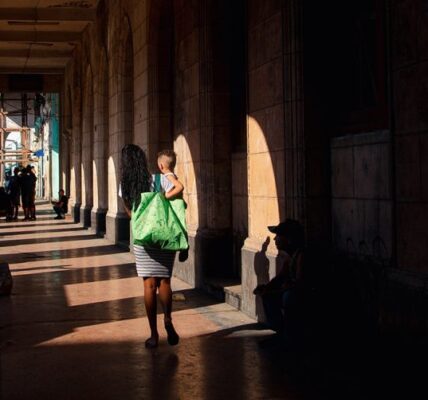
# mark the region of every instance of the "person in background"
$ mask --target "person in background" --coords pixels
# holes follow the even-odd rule
[[[54,219],[65,219],[65,215],[68,211],[68,198],[65,194],[64,190],[60,189],[58,195],[59,193],[59,197],[58,201],[54,201],[51,203],[55,206],[53,208],[57,215]]]
[[[9,194],[13,209],[12,216],[13,221],[18,219],[18,215],[20,203],[21,191],[21,178],[19,174],[20,172],[19,167],[14,167],[13,175],[10,179],[8,189],[8,194]]]
[[[37,179],[33,171],[33,166],[29,165],[23,169],[21,176],[21,193],[22,201],[24,212],[24,221],[32,220],[36,220],[35,211],[35,187]]]
[[[35,205],[36,187],[36,183],[37,179],[34,166],[29,166],[29,170],[31,185],[30,208],[29,213],[30,211],[30,220],[36,220],[36,209]]]

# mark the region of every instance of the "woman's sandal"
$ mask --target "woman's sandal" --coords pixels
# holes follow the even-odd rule
[[[179,342],[179,336],[175,330],[173,325],[171,322],[167,322],[166,324],[165,322],[165,329],[167,333],[167,340],[169,345],[173,346],[178,344]]]
[[[149,349],[152,349],[158,347],[158,339],[151,337],[145,341],[145,347]]]

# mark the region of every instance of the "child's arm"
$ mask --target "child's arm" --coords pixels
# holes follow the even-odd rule
[[[184,188],[183,184],[178,180],[174,174],[170,174],[165,177],[175,186],[169,192],[165,193],[165,198],[170,199],[174,198],[178,196],[183,192]]]

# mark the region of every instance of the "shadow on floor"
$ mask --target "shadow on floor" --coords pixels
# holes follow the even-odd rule
[[[53,222],[51,223],[39,223],[36,221],[30,222],[32,221],[24,221],[20,220],[22,221],[0,224],[0,230],[5,230],[15,228],[26,228],[30,227],[34,228],[43,227],[69,226],[69,227],[76,226],[76,225],[73,221],[61,220],[57,220],[59,221],[53,220]]]
[[[13,263],[16,264],[28,262],[29,260],[36,259],[60,260],[66,258],[88,257],[92,256],[113,254],[128,253],[129,251],[114,245],[103,245],[101,246],[72,249],[55,250],[16,254],[6,254],[2,255],[3,262]]]
[[[78,241],[99,239],[98,235],[92,234],[84,234],[86,235],[70,236],[56,236],[48,238],[38,238],[37,235],[34,235],[34,238],[19,239],[1,240],[0,238],[0,247],[13,246],[23,245],[30,244],[37,244],[52,243],[74,241]],[[57,234],[55,232],[53,235]]]
[[[34,230],[28,230],[12,232],[6,232],[0,233],[0,238],[3,236],[12,236],[27,235],[31,234],[35,235],[46,230],[41,228],[42,229]],[[83,232],[87,230],[86,228],[82,227],[73,227],[54,229],[53,228],[55,228],[56,224],[54,225],[49,225],[53,227],[52,228],[48,230],[54,234],[65,232],[74,232],[81,231]],[[36,228],[40,225],[35,225],[32,227]]]

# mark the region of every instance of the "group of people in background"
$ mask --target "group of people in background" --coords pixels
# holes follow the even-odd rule
[[[24,221],[35,220],[36,216],[35,199],[37,178],[34,171],[34,167],[30,165],[22,169],[15,167],[12,175],[8,181],[7,187],[0,187],[0,211],[6,216],[6,220],[9,221],[17,220],[19,208],[22,201],[22,206],[24,213]]]

